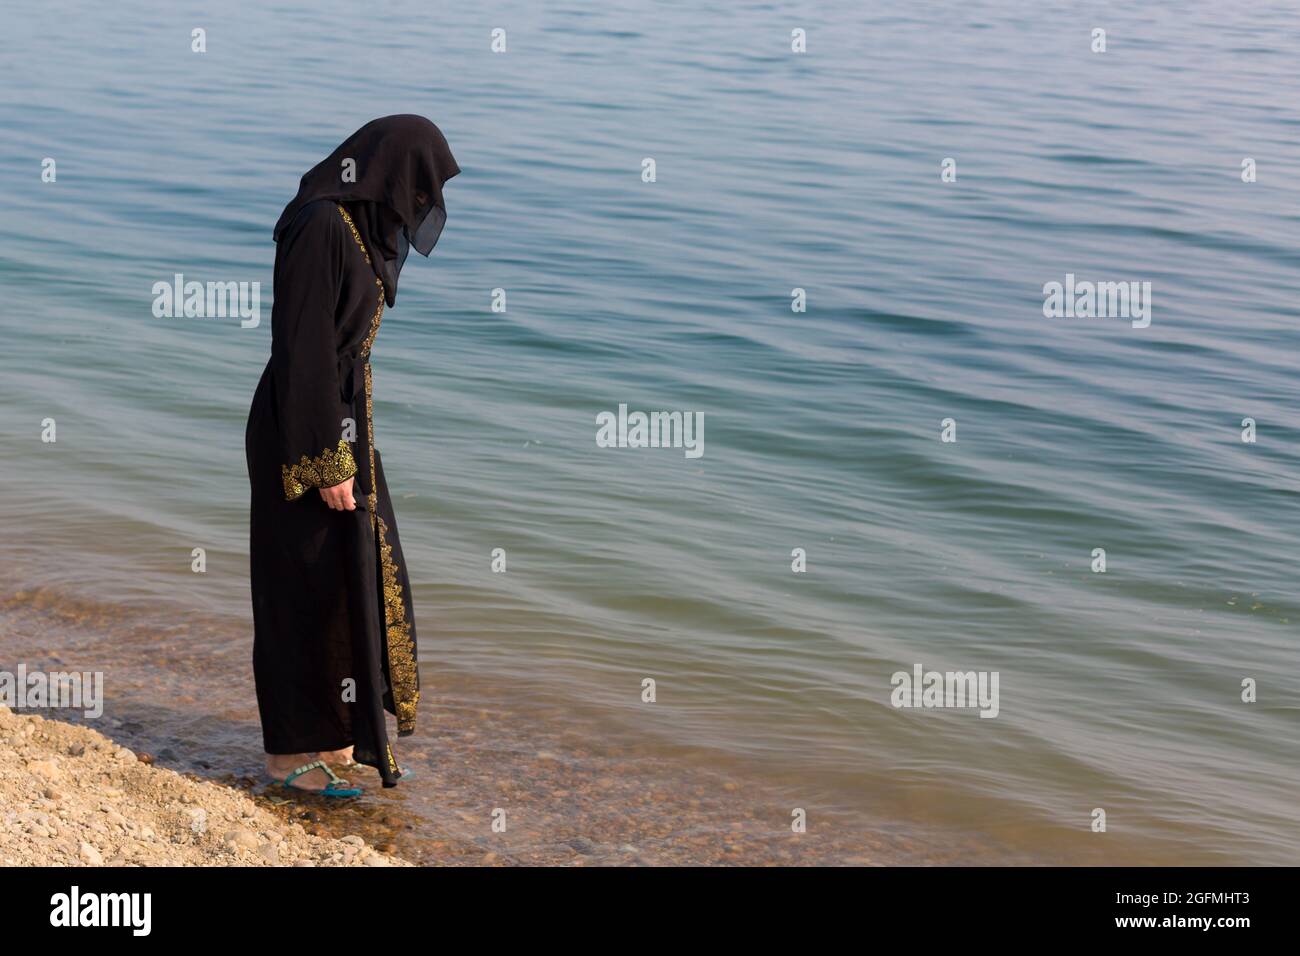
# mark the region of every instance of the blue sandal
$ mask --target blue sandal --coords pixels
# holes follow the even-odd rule
[[[297,768],[280,781],[285,788],[299,792],[313,794],[333,798],[350,798],[359,796],[364,792],[361,788],[352,786],[345,780],[339,777],[321,759],[304,765]],[[323,770],[330,777],[330,783],[320,790],[312,790],[292,786],[294,780],[303,775],[317,769]]]

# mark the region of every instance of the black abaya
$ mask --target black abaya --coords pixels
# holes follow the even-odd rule
[[[366,125],[307,176],[277,226],[271,358],[256,389],[245,436],[252,496],[250,542],[256,692],[267,754],[309,753],[354,747],[354,760],[378,768],[385,786],[393,786],[401,773],[388,742],[385,709],[396,716],[399,737],[414,732],[419,687],[411,590],[380,456],[373,443],[373,393],[369,358],[386,300],[391,304],[408,243],[427,255],[431,219],[439,232],[444,218],[440,185],[458,170],[435,126],[418,117],[392,117]],[[331,511],[316,491],[354,478],[355,511]],[[341,154],[366,166],[354,183],[339,186],[336,159]],[[404,158],[417,153],[415,172]]]

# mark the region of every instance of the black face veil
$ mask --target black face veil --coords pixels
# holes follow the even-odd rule
[[[410,247],[427,257],[437,242],[446,220],[443,185],[461,171],[440,131],[431,121],[416,115],[402,114],[372,120],[347,139],[326,158],[302,177],[298,194],[285,208],[274,229],[275,241],[309,201],[329,199],[345,205],[370,253],[372,266],[383,284],[388,306],[395,303],[398,278]]]

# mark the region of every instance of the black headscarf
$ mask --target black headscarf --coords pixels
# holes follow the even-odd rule
[[[425,118],[409,113],[372,120],[349,137],[325,159],[302,177],[298,194],[284,209],[272,233],[276,241],[307,203],[328,198],[345,205],[369,252],[372,266],[383,284],[388,305],[394,305],[399,274],[410,246],[427,257],[440,237],[446,218],[442,186],[461,171],[438,127]],[[354,163],[355,181],[345,181],[345,174],[352,168]]]

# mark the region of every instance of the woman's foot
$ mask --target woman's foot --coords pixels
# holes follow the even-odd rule
[[[302,766],[323,758],[324,755],[302,753],[290,755],[267,755],[266,769],[269,776],[277,782],[283,783],[289,775]],[[322,791],[332,782],[328,772],[321,767],[309,771],[295,778],[290,785],[294,788],[309,791]]]
[[[324,761],[329,764],[344,767],[354,766],[355,762],[353,759],[353,746],[349,746],[340,750],[332,751],[323,751],[316,755],[317,758]]]

